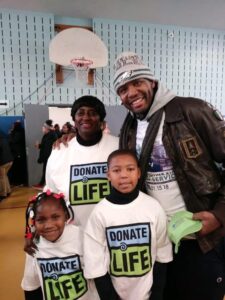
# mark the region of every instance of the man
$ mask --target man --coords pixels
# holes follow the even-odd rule
[[[202,228],[198,235],[188,237],[182,241],[178,254],[174,255],[174,261],[168,265],[167,282],[164,299],[183,300],[222,300],[224,293],[225,270],[224,250],[225,220],[225,188],[223,176],[215,162],[221,164],[225,162],[225,123],[218,111],[202,100],[193,98],[178,97],[171,91],[163,86],[161,82],[155,79],[154,75],[148,67],[144,65],[139,56],[131,52],[126,52],[117,57],[115,64],[114,87],[124,106],[130,111],[127,116],[122,127],[120,137],[120,148],[126,148],[135,149],[139,157],[142,174],[140,181],[140,188],[158,200],[164,209],[169,219],[176,211],[187,210],[194,213],[194,219],[202,221]]]

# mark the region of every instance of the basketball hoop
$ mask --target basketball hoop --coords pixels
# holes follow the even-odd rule
[[[84,86],[88,84],[88,74],[90,67],[93,63],[93,61],[88,59],[86,59],[83,57],[79,58],[75,58],[73,60],[72,58],[70,62],[73,67],[75,71],[75,77],[76,85],[79,86]]]

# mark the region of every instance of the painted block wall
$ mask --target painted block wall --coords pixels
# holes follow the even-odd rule
[[[48,60],[48,45],[54,34],[54,15],[50,14],[7,10],[0,10],[0,99],[7,99],[9,103],[9,109],[0,111],[0,115],[22,115],[24,104],[72,104],[75,99],[85,94],[91,94],[97,96],[107,105],[116,105],[120,103],[113,90],[113,64],[116,56],[122,51],[135,51],[143,57],[144,62],[150,66],[155,73],[156,77],[180,95],[187,96],[189,95],[207,100],[217,107],[225,115],[225,85],[224,78],[225,68],[224,64],[225,52],[225,31],[212,30],[132,22],[102,19],[93,19],[93,30],[105,42],[109,52],[109,63],[107,67],[96,70],[95,86],[86,88],[79,88],[57,87],[55,82],[54,65]]]
[[[142,56],[145,63],[153,70],[156,78],[160,80],[179,95],[184,96],[192,96],[206,100],[214,105],[225,114],[225,67],[224,63],[225,55],[225,31],[221,31],[160,25],[144,23],[128,22],[116,20],[94,19],[94,30],[105,43],[109,52],[109,67],[104,69],[100,76],[104,82],[109,84],[109,90],[113,89],[113,63],[118,54],[124,51],[130,51],[135,52]],[[114,94],[110,93],[104,98],[104,102],[115,103],[115,99]],[[119,99],[116,99],[116,103],[119,103]]]
[[[9,109],[5,111],[0,111],[0,115],[23,115],[23,104],[35,104],[38,102],[46,102],[46,96],[49,85],[52,85],[53,67],[49,62],[48,57],[48,46],[49,42],[54,35],[54,17],[50,14],[48,15],[29,12],[1,10],[0,14],[0,98],[9,100]]]

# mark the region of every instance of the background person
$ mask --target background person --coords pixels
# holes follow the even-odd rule
[[[45,180],[47,162],[52,150],[53,143],[56,141],[57,137],[52,124],[52,120],[46,120],[46,121],[43,125],[42,129],[43,135],[41,142],[41,143],[36,142],[35,147],[39,149],[39,152],[38,163],[43,164],[42,175],[39,183],[38,184],[33,186],[35,188],[42,190],[45,184],[46,178]]]
[[[57,123],[55,124],[54,125],[54,130],[57,136],[57,138],[60,138],[62,136],[59,124]]]
[[[66,122],[62,127],[61,132],[62,136],[64,134],[68,134],[72,132],[73,133],[75,133],[75,129],[74,128],[70,122]]]
[[[123,105],[130,111],[123,124],[120,136],[120,147],[133,149],[138,153],[142,174],[140,181],[141,189],[158,200],[164,209],[169,219],[176,212],[182,210],[188,210],[194,213],[194,219],[199,219],[203,225],[202,229],[199,233],[182,241],[178,253],[174,255],[174,261],[169,264],[165,299],[181,300],[222,300],[224,295],[225,271],[224,248],[225,222],[225,192],[224,177],[216,165],[225,162],[225,123],[219,112],[205,101],[189,97],[179,97],[155,79],[153,72],[145,65],[137,54],[130,52],[126,52],[119,55],[115,62],[114,88],[120,97]]]
[[[13,157],[13,164],[11,169],[10,170],[10,180],[11,184],[16,185],[22,185],[20,184],[26,185],[27,183],[27,167],[26,154],[25,135],[25,131],[20,121],[15,121],[13,125],[12,129],[9,134],[9,143],[10,147]]]
[[[8,196],[9,196],[11,192],[10,181],[9,183],[8,173],[13,163],[13,156],[10,149],[9,145],[6,139],[1,136],[0,137],[0,201],[4,199]]]

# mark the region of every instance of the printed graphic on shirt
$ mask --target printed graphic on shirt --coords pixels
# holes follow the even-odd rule
[[[93,204],[97,203],[106,196],[109,195],[110,190],[110,186],[108,181],[106,177],[107,167],[106,163],[94,163],[90,164],[77,165],[71,166],[70,177],[70,201],[71,205],[80,205]]]
[[[72,299],[78,299],[87,292],[87,283],[83,275],[83,270],[82,272],[79,256],[75,255],[76,256],[72,256],[64,258],[38,259],[39,266],[42,273],[43,282],[45,297],[46,300],[50,300],[55,299],[59,300]]]
[[[150,271],[152,267],[151,248],[150,244],[151,238],[151,232],[149,223],[139,223],[137,224],[127,225],[112,227],[108,227],[106,230],[107,241],[110,254],[110,271],[111,275],[118,277],[123,276],[129,277],[133,277],[142,276]]]
[[[153,149],[152,155],[150,159],[147,177],[146,184],[147,189],[150,190],[164,190],[169,189],[169,185],[170,183],[175,181],[176,180],[174,172],[172,168],[172,164],[169,158],[166,153],[165,149],[162,143],[156,142],[155,143]]]
[[[140,145],[136,145],[136,154],[138,158],[139,159],[140,159],[141,149],[142,149]]]

